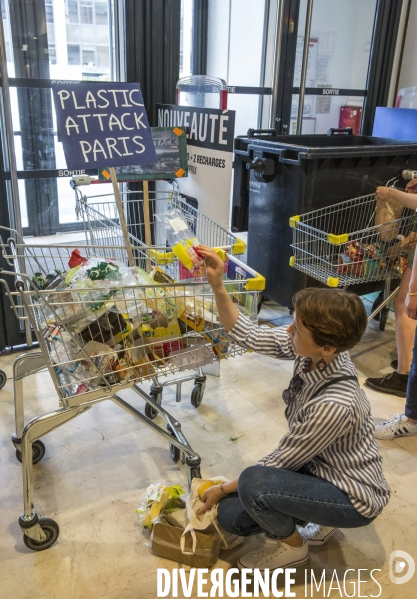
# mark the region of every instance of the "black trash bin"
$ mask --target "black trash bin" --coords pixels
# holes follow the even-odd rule
[[[375,192],[376,187],[401,174],[403,169],[417,169],[417,143],[366,136],[340,135],[284,135],[258,134],[255,130],[251,136],[240,136],[235,139],[234,181],[232,215],[232,231],[248,231],[248,265],[266,277],[265,295],[280,304],[288,307],[292,307],[292,298],[295,292],[310,285],[319,286],[318,282],[290,267],[292,229],[288,226],[290,217],[346,200]],[[357,289],[358,293],[368,293],[382,288],[381,283],[369,283]]]

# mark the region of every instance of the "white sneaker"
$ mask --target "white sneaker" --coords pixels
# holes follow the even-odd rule
[[[284,543],[265,537],[265,544],[260,548],[243,555],[238,559],[237,566],[240,569],[246,568],[252,570],[256,568],[262,571],[266,569],[275,570],[273,569],[302,566],[307,563],[309,559],[309,553],[308,546],[305,541],[300,548],[294,548]]]
[[[410,423],[407,417],[403,414],[390,415],[391,420],[387,421],[375,426],[375,438],[383,440],[390,440],[402,436],[412,436],[417,435],[417,424]]]
[[[322,545],[326,543],[334,533],[337,529],[333,527],[323,526],[312,523],[308,523],[303,527],[298,529],[299,534],[304,538],[308,545]]]

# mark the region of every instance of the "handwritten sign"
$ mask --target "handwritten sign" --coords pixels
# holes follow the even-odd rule
[[[93,83],[89,82],[75,85],[57,84],[52,86],[57,119],[58,133],[63,144],[68,169],[98,168],[109,166],[113,167],[157,163],[157,158],[139,84],[135,83]]]

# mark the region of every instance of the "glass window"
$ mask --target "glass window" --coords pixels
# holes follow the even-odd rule
[[[109,44],[109,30],[108,26],[99,25],[94,28],[95,34],[95,40],[97,44],[102,44],[100,45]]]
[[[82,54],[83,60],[82,62],[83,66],[87,66],[91,67],[95,66],[95,52],[93,48],[88,49],[84,48],[82,50]]]
[[[73,44],[69,44],[67,45],[68,55],[68,64],[71,65],[79,65],[81,64],[80,59],[80,46],[78,45]]]
[[[109,49],[109,47],[105,46],[97,46],[97,66],[100,67],[104,67],[109,68],[110,64]]]
[[[95,29],[97,28],[90,26],[92,25],[86,25],[82,24],[80,30],[81,28],[80,34],[81,32],[81,43],[84,45],[91,45],[95,44]]]
[[[46,20],[47,23],[52,23],[54,22],[53,15],[53,8],[51,4],[45,4]]]
[[[74,197],[67,175],[55,179],[55,169],[66,171],[66,163],[61,143],[57,141],[55,112],[53,106],[51,89],[32,88],[29,77],[25,86],[17,88],[12,86],[10,90],[16,160],[18,171],[26,171],[25,178],[19,178],[19,198],[25,235],[48,235],[57,231],[73,231],[82,229],[82,223],[76,219],[74,211]],[[113,80],[111,69],[113,64],[110,53],[115,51],[110,45],[111,8],[108,0],[39,0],[45,6],[46,22],[33,21],[34,0],[13,0],[20,10],[12,14],[14,27],[23,32],[31,31],[35,38],[44,35],[47,39],[48,50],[41,46],[32,49],[38,52],[32,58],[41,64],[45,78],[75,80]],[[22,61],[14,62],[10,16],[8,8],[10,0],[0,0],[2,11],[9,77],[28,77]],[[50,178],[39,178],[39,169],[53,169]],[[21,123],[25,118],[29,120],[22,130]],[[45,132],[39,138],[39,129]],[[21,51],[16,40],[16,50]]]
[[[69,0],[67,4],[67,20],[66,18],[67,23],[77,23],[79,22],[78,11],[78,2],[75,0]]]
[[[79,43],[80,39],[80,29],[78,25],[66,25],[67,41],[69,43]]]
[[[49,63],[52,64],[56,64],[56,49],[55,45],[50,45],[48,46],[49,58]]]
[[[88,3],[84,2],[80,7],[80,17],[81,23],[91,25],[93,24],[93,8],[92,3]]]
[[[96,3],[95,6],[95,21],[96,25],[107,25],[108,23],[108,8],[107,4],[103,3]]]

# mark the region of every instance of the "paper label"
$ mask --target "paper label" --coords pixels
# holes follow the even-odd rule
[[[170,225],[175,232],[177,233],[181,231],[189,229],[188,228],[188,227],[184,220],[180,218],[174,218],[169,220],[170,224]]]

